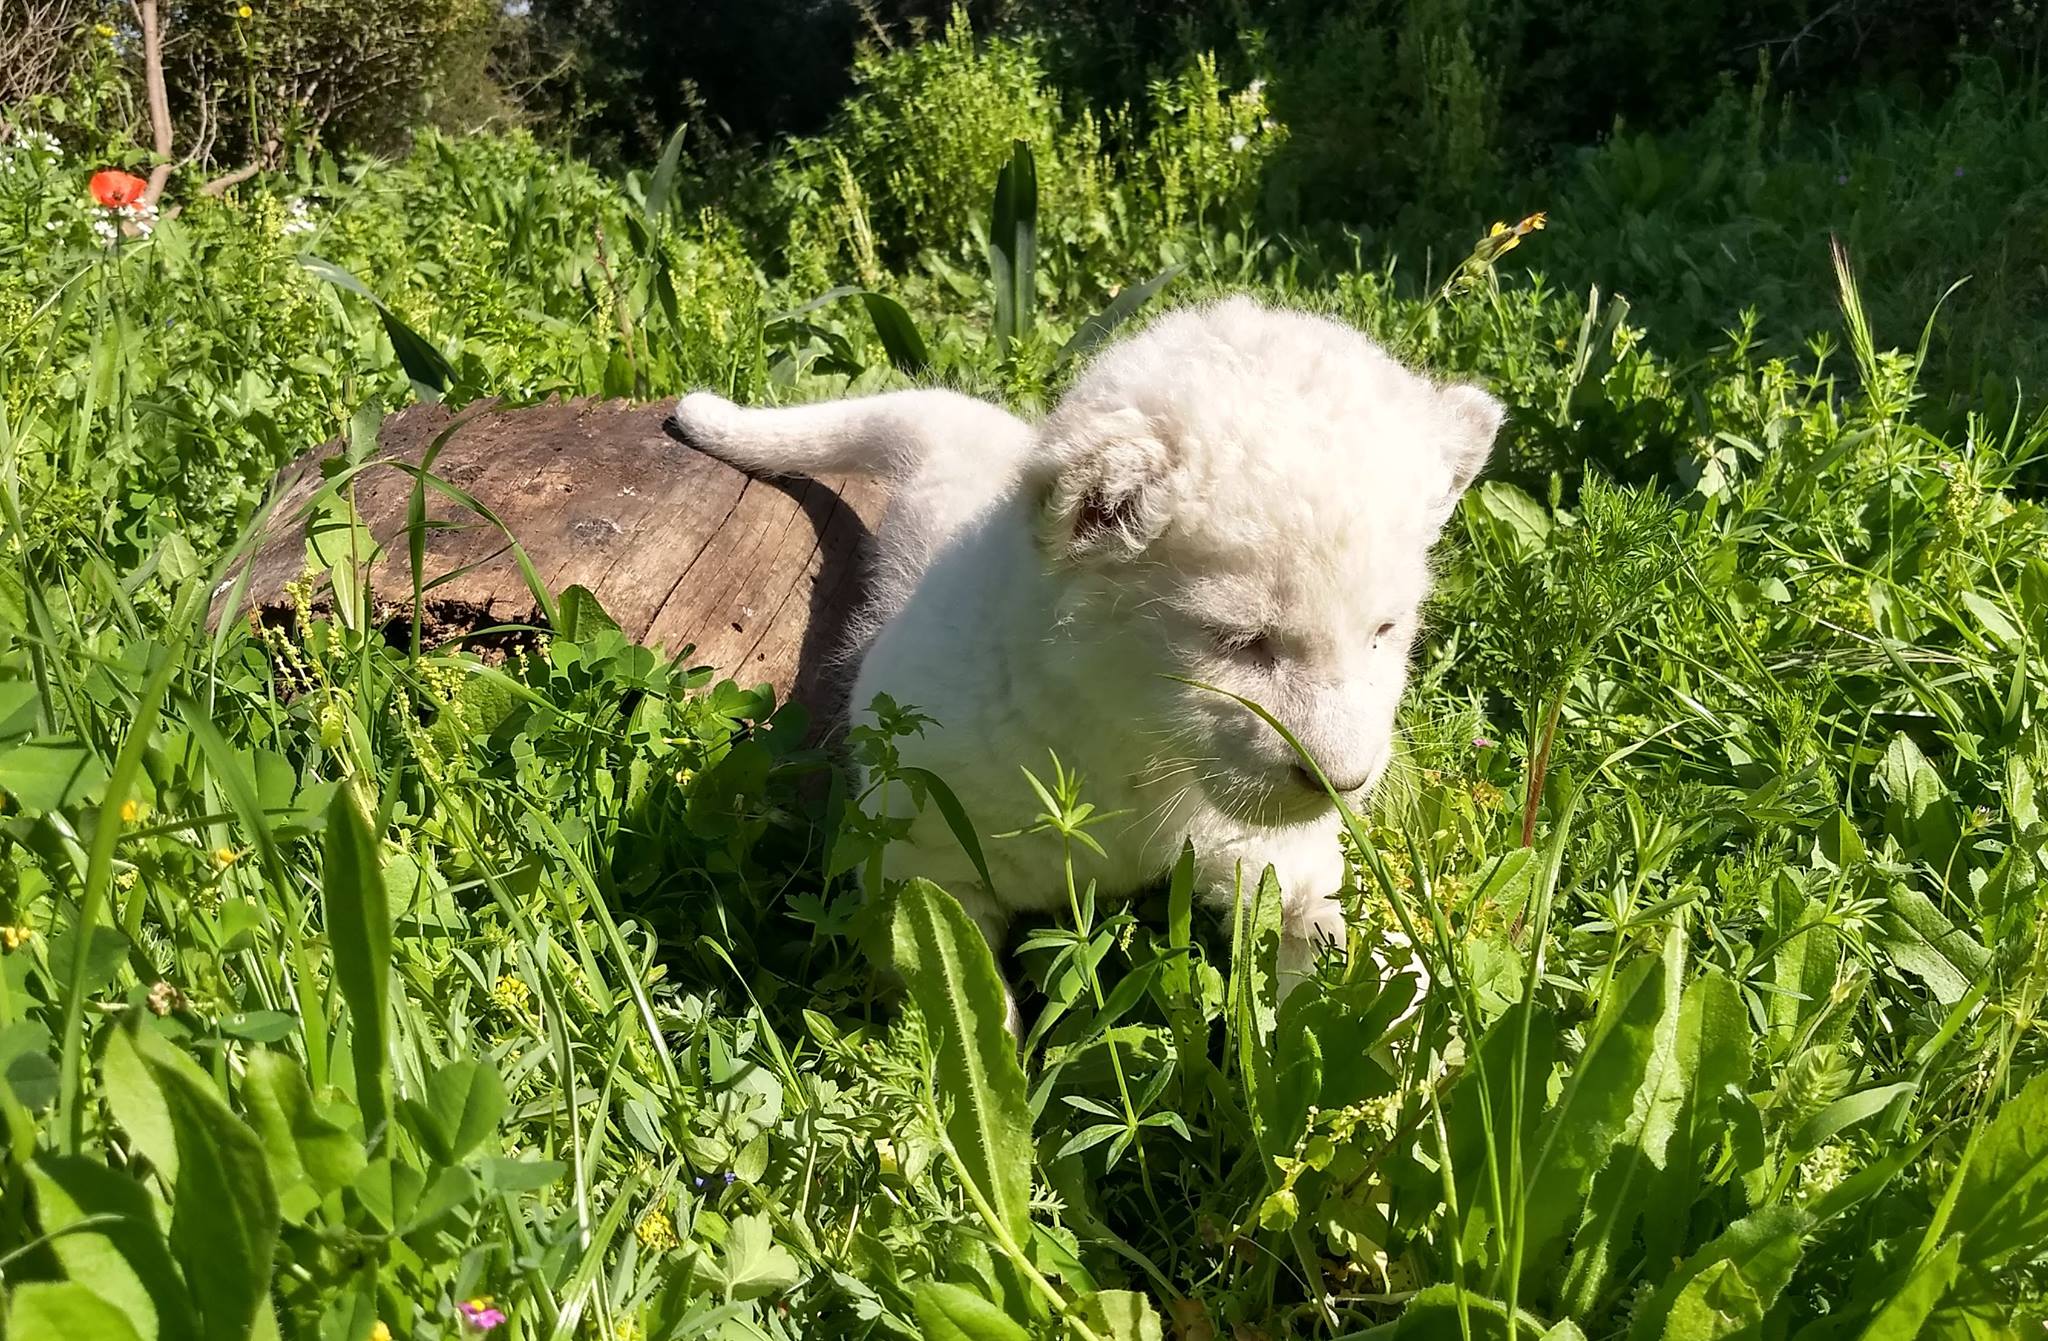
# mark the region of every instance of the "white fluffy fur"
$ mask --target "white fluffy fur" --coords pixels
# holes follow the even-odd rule
[[[1284,893],[1283,968],[1292,980],[1311,966],[1319,940],[1342,940],[1338,817],[1276,732],[1233,702],[1166,677],[1201,679],[1262,703],[1289,725],[1340,789],[1363,794],[1386,768],[1419,608],[1429,587],[1428,552],[1457,499],[1485,462],[1503,410],[1477,387],[1437,385],[1407,370],[1351,327],[1239,298],[1171,313],[1102,354],[1035,428],[990,405],[948,391],[918,390],[793,408],[743,409],[707,392],[683,397],[674,414],[685,440],[745,469],[766,473],[871,472],[896,484],[877,538],[876,597],[851,701],[860,710],[883,691],[940,724],[901,744],[904,759],[947,780],[984,836],[1028,826],[1039,807],[1018,766],[1043,773],[1049,750],[1085,777],[1085,794],[1100,810],[1127,812],[1095,832],[1110,856],[1075,855],[1105,897],[1126,894],[1160,877],[1192,838],[1204,892],[1223,904],[1272,864]],[[1059,847],[1051,836],[985,842],[994,888],[986,888],[937,813],[929,809],[887,856],[888,877],[927,876],[954,893],[997,947],[1013,912],[1066,906]]]

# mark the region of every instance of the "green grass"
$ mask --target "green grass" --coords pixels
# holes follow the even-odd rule
[[[399,164],[310,160],[242,202],[198,203],[147,238],[100,246],[76,200],[93,131],[59,121],[73,155],[22,152],[0,188],[0,926],[0,1268],[10,1337],[462,1337],[464,1302],[486,1298],[510,1337],[1307,1337],[2020,1337],[2041,1326],[2048,1287],[2047,827],[2048,519],[2032,492],[2048,424],[1924,403],[1924,305],[1871,331],[1855,263],[1791,246],[1772,279],[1839,304],[1842,319],[1803,308],[1727,338],[1634,320],[1664,302],[1657,257],[1582,297],[1479,257],[1443,285],[1325,244],[1260,239],[1196,142],[1230,130],[1223,112],[1099,178],[1059,135],[1036,140],[1038,212],[998,208],[999,305],[976,238],[910,234],[861,248],[862,190],[907,219],[917,202],[987,198],[998,164],[886,158],[820,193],[831,145],[807,147],[763,195],[721,213],[671,171],[614,182],[517,139],[426,140]],[[1482,377],[1512,405],[1502,465],[1453,522],[1396,778],[1354,827],[1351,954],[1274,1008],[1275,901],[1253,888],[1225,925],[1193,909],[1186,869],[1128,908],[1081,889],[1005,965],[1036,1017],[1021,1068],[1001,1030],[994,965],[945,893],[919,884],[863,906],[850,878],[894,832],[805,739],[804,710],[694,670],[686,650],[632,647],[586,592],[544,592],[552,620],[499,665],[457,646],[394,647],[351,597],[370,558],[346,501],[362,457],[331,479],[293,627],[206,626],[207,599],[249,544],[268,472],[302,446],[339,432],[366,446],[382,410],[416,395],[660,394],[710,384],[757,401],[900,383],[906,337],[852,296],[802,311],[829,277],[900,299],[931,374],[1042,406],[1073,367],[1060,351],[1113,294],[1176,265],[1160,303],[1239,285],[1341,313],[1432,368]],[[1069,843],[1116,841],[1085,809],[1089,781],[1021,759]],[[850,743],[888,786],[945,798],[894,760],[907,709]],[[1599,234],[1563,203],[1514,255],[1546,268]],[[1368,954],[1428,970],[1427,994]]]

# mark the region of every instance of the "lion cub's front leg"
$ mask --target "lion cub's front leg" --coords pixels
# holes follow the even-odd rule
[[[1215,842],[1209,854],[1199,857],[1198,876],[1211,904],[1228,911],[1237,897],[1253,898],[1268,865],[1273,869],[1281,897],[1281,937],[1277,960],[1279,995],[1283,998],[1312,975],[1319,955],[1327,947],[1344,948],[1346,933],[1344,914],[1337,897],[1347,872],[1335,825],[1316,825],[1287,830],[1255,832],[1232,841]]]

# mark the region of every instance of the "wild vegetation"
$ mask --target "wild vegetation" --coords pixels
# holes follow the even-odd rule
[[[1306,136],[1307,39],[1169,62],[1117,104],[1069,94],[1112,68],[1109,40],[1080,5],[1040,37],[947,32],[857,57],[840,111],[766,155],[696,148],[686,131],[634,170],[599,169],[528,132],[416,133],[394,157],[323,149],[298,112],[167,173],[158,209],[98,202],[93,173],[155,168],[123,14],[5,112],[0,189],[0,1272],[8,1338],[1115,1338],[2022,1338],[2048,1324],[2048,533],[2038,409],[2041,87],[2021,62],[1969,57],[1950,80],[1783,102],[1764,80],[1703,92],[1651,130],[1515,161],[1514,137],[1459,138],[1437,82],[1400,125],[1491,149],[1442,210],[1492,189],[1509,204],[1468,222],[1275,204]],[[1276,1009],[1273,902],[1251,881],[1232,919],[1195,910],[1183,875],[1126,909],[1076,891],[1004,964],[1027,987],[1022,1055],[1002,1032],[994,963],[944,891],[916,884],[864,902],[853,877],[892,836],[885,794],[944,805],[944,790],[893,768],[914,704],[845,741],[882,781],[857,794],[835,755],[806,745],[806,709],[695,669],[687,649],[632,646],[588,591],[545,591],[509,659],[370,619],[350,498],[383,413],[415,397],[658,396],[699,385],[760,402],[942,378],[1028,409],[1047,405],[1109,323],[1233,288],[1336,312],[1430,369],[1481,379],[1512,406],[1500,460],[1452,522],[1395,778],[1353,826],[1350,951]],[[313,512],[296,619],[260,627],[208,614],[262,524],[274,467],[334,435],[350,441]],[[1017,783],[1072,846],[1116,841],[1082,777],[1024,758]],[[1502,30],[1419,2],[1409,16],[1484,54]],[[229,15],[222,40],[257,53],[282,13]]]

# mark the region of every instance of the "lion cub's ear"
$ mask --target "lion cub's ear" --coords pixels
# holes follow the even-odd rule
[[[1442,454],[1448,477],[1437,507],[1438,522],[1447,519],[1461,496],[1483,470],[1506,414],[1504,405],[1486,391],[1471,384],[1453,384],[1439,391],[1439,403],[1443,418]]]
[[[1168,446],[1150,434],[1141,415],[1112,416],[1121,423],[1093,423],[1090,431],[1064,442],[1049,443],[1058,468],[1047,484],[1041,530],[1042,542],[1050,554],[1072,561],[1121,560],[1137,557],[1164,533],[1169,520],[1163,484],[1172,459]]]

